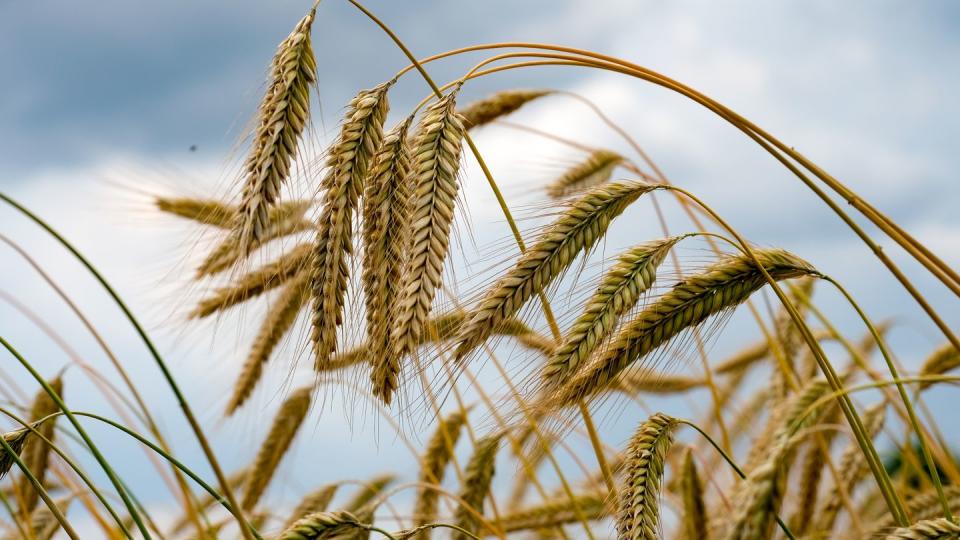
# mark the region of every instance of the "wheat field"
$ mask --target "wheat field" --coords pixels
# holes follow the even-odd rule
[[[71,243],[70,235],[4,192],[4,209],[28,221],[78,262],[140,340],[159,375],[153,384],[174,395],[185,433],[170,434],[124,362],[110,351],[110,336],[88,320],[15,238],[1,237],[52,285],[112,361],[112,371],[96,375],[115,416],[71,408],[71,370],[51,370],[18,350],[17,336],[0,333],[7,369],[28,372],[34,385],[29,392],[5,393],[0,479],[0,525],[8,538],[212,538],[279,539],[575,538],[760,540],[767,539],[960,539],[960,444],[924,403],[930,389],[960,382],[960,345],[953,322],[935,306],[960,301],[960,273],[866,198],[791,146],[717,100],[667,75],[600,51],[546,43],[496,42],[417,56],[389,24],[358,0],[345,1],[406,60],[340,108],[331,144],[317,150],[318,81],[326,75],[313,35],[325,5],[309,6],[276,47],[253,120],[224,193],[204,198],[191,193],[141,193],[155,219],[187,226],[191,232],[177,258],[179,324],[217,340],[237,340],[224,321],[238,313],[248,348],[224,368],[233,381],[220,411],[197,410],[178,383],[182,376],[99,266]],[[778,163],[834,217],[837,234],[849,234],[872,254],[872,271],[890,276],[940,344],[914,369],[907,369],[886,337],[900,322],[875,319],[843,282],[798,253],[750,241],[704,198],[664,172],[624,125],[604,114],[604,104],[559,88],[510,88],[509,74],[544,67],[611,73],[689,100]],[[342,413],[356,431],[370,428],[364,417],[385,417],[394,432],[376,434],[383,445],[406,446],[416,457],[416,470],[377,462],[378,476],[323,481],[277,472],[323,458],[294,451],[307,432],[333,445],[346,434],[314,431],[318,416]],[[559,143],[574,157],[521,203],[502,189],[474,137],[493,126],[507,126]],[[622,139],[628,154],[513,122],[517,112],[548,100],[577,101]],[[105,428],[119,433],[149,455],[149,474],[164,478],[168,502],[161,512],[137,499],[138,477],[125,475],[99,436]],[[468,184],[484,186],[510,236],[473,251]],[[245,418],[259,442],[249,463],[226,468],[210,416],[223,423]],[[735,312],[753,337],[724,357],[711,350]],[[415,81],[429,92],[410,110],[391,110],[390,94],[401,81]],[[180,459],[171,442],[188,437],[203,453],[197,462]],[[454,63],[463,75],[446,81],[430,74],[438,63]],[[500,89],[476,98],[471,86],[490,78]],[[81,514],[94,523],[95,533],[79,533],[73,521]],[[260,410],[266,395],[281,402],[272,417]],[[684,219],[667,219],[660,204],[676,205]],[[835,320],[853,317],[857,333],[839,330]],[[281,503],[268,495],[279,488],[296,496]],[[660,231],[641,237],[611,231]]]

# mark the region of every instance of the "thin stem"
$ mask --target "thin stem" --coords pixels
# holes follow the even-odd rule
[[[173,392],[177,401],[197,439],[205,456],[229,501],[234,515],[241,525],[240,529],[246,540],[253,540],[254,536],[249,531],[249,525],[236,501],[225,476],[204,433],[169,369],[154,344],[136,318],[119,295],[96,268],[67,240],[41,218],[4,193],[0,193],[0,199],[16,209],[45,230],[70,252],[95,278],[107,292],[124,314],[148,349],[155,362],[161,371],[166,382]],[[135,511],[132,511],[134,518],[145,537],[150,538]]]

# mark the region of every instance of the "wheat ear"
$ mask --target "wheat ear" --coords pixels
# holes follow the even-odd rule
[[[224,202],[213,199],[205,199],[186,197],[158,197],[154,197],[154,204],[160,211],[197,222],[201,224],[213,226],[220,228],[228,228],[232,226],[237,218],[236,208]]]
[[[840,479],[846,492],[851,493],[856,486],[868,473],[869,469],[866,459],[858,445],[852,443],[842,452],[839,463]],[[833,486],[817,516],[816,531],[829,533],[833,529],[835,521],[842,507],[841,486]],[[886,403],[884,402],[870,408],[864,413],[863,420],[866,431],[871,438],[875,437],[884,426]]]
[[[24,428],[3,433],[3,438],[15,455],[19,457],[23,449],[25,443],[31,431]],[[10,453],[5,448],[0,458],[0,479],[2,479],[9,471],[12,466],[16,461]]]
[[[938,375],[946,373],[960,366],[960,352],[951,343],[947,343],[935,350],[924,362],[919,373],[921,376],[932,375]],[[936,384],[928,381],[919,384],[917,389],[924,389],[934,384]]]
[[[516,111],[529,102],[552,93],[550,90],[536,90],[517,89],[501,91],[483,99],[469,103],[460,110],[464,126],[468,130],[487,124]]]
[[[227,478],[227,484],[231,490],[237,490],[241,488],[245,482],[247,473],[245,468],[230,474]],[[178,518],[171,527],[171,532],[175,535],[181,533],[193,522],[188,512]],[[206,492],[196,503],[196,509],[205,511],[210,508],[219,501],[210,494]]]
[[[381,143],[383,124],[389,108],[387,96],[392,81],[368,90],[361,91],[352,101],[337,140],[328,151],[326,172],[320,186],[324,189],[314,249],[312,282],[313,298],[312,339],[317,367],[323,366],[336,349],[337,330],[343,321],[344,299],[348,283],[349,259],[353,251],[353,223],[368,170]]]
[[[241,507],[245,510],[252,510],[256,505],[270,481],[273,477],[277,467],[292,443],[295,436],[307,415],[310,407],[312,388],[306,387],[294,392],[287,398],[278,411],[270,430],[248,471]]]
[[[54,536],[62,526],[48,506],[44,505],[37,508],[30,513],[30,528],[31,534],[30,538],[34,540],[52,540]],[[55,505],[65,513],[73,497],[65,497],[55,501]],[[23,537],[18,536],[5,536],[4,540],[16,540]]]
[[[288,332],[295,322],[299,313],[309,300],[309,272],[303,272],[286,284],[282,293],[270,307],[253,343],[234,386],[233,392],[226,408],[226,414],[231,415],[245,403],[260,380],[265,366],[269,360],[272,353],[281,340]]]
[[[308,269],[312,247],[308,244],[300,244],[274,261],[244,275],[229,285],[218,289],[210,296],[201,300],[190,314],[190,318],[203,318],[226,309],[255,297],[291,281],[299,274]]]
[[[298,504],[291,514],[284,528],[289,528],[298,520],[315,513],[326,511],[338,488],[338,484],[331,484],[322,487],[306,495]]]
[[[683,331],[701,324],[711,316],[737,306],[767,283],[763,275],[750,257],[739,255],[724,258],[701,273],[686,278],[637,315],[632,321],[626,323],[598,357],[582,369],[557,393],[556,402],[560,405],[566,405],[603,389],[621,372],[635,361],[667,343]],[[759,262],[772,279],[779,280],[802,276],[816,271],[808,263],[782,249],[753,250]]]
[[[642,294],[649,290],[655,282],[657,269],[679,237],[674,237],[638,245],[621,253],[611,268],[601,279],[594,293],[587,302],[583,312],[574,322],[563,339],[562,343],[548,361],[543,372],[544,383],[551,387],[562,383],[573,374],[600,344],[615,328],[621,316],[633,308],[640,299]]]
[[[676,419],[658,412],[641,424],[628,445],[618,513],[616,523],[619,538],[623,540],[652,540],[660,537],[660,520],[659,498],[666,454],[672,444],[674,431],[677,425]]]
[[[610,222],[643,194],[655,189],[654,185],[637,182],[617,182],[595,188],[569,204],[562,213],[519,258],[516,264],[485,293],[472,313],[469,322],[460,330],[454,357],[460,361],[482,343],[506,318],[514,316],[536,292],[545,290],[551,282],[563,273],[580,253],[589,252],[604,234]]]
[[[682,521],[685,537],[689,540],[704,540],[708,539],[709,521],[705,508],[703,486],[697,468],[692,449],[688,447],[684,452],[682,470],[682,474],[680,478],[680,483],[683,505],[683,514]]]
[[[929,520],[942,516],[943,509],[939,494],[934,488],[915,495],[907,501],[907,511],[913,520]],[[944,486],[944,495],[952,512],[960,511],[960,486]],[[892,516],[887,514],[873,524],[876,530],[880,531],[896,526]]]
[[[751,540],[767,537],[774,524],[774,518],[781,504],[785,489],[786,476],[793,451],[798,438],[796,434],[798,430],[815,422],[820,413],[821,409],[805,416],[810,406],[829,391],[830,387],[826,381],[818,380],[810,383],[798,394],[790,399],[762,464],[749,473],[737,498],[736,509],[732,522],[725,536],[726,540]]]
[[[651,373],[638,370],[624,370],[610,385],[608,390],[620,392],[629,396],[637,396],[641,394],[670,394],[682,392],[705,385],[704,379],[682,376],[673,376],[660,373]]]
[[[363,237],[364,249],[362,278],[366,308],[368,343],[373,349],[388,352],[393,350],[390,332],[394,322],[395,307],[402,275],[404,257],[409,239],[409,210],[411,195],[409,149],[407,143],[407,134],[412,118],[408,118],[386,134],[378,151],[365,188],[363,212]],[[396,388],[401,359],[387,353],[375,356],[371,373],[372,393],[388,405]]]
[[[554,198],[562,198],[572,194],[604,183],[610,180],[616,167],[625,161],[621,155],[607,150],[599,149],[590,153],[585,160],[577,164],[563,173],[560,177],[547,185],[546,190],[548,195]]]
[[[42,486],[48,469],[49,459],[51,449],[49,444],[39,437],[31,437],[26,443],[22,451],[21,459]],[[41,389],[36,393],[31,407],[30,416],[31,421],[35,422],[60,411],[60,408],[45,390]],[[25,478],[20,478],[18,490],[23,496],[20,507],[27,513],[33,510],[39,499],[39,494],[30,482]],[[52,442],[55,438],[56,432],[56,418],[52,418],[39,425],[35,428],[41,436]],[[63,380],[60,375],[49,381],[49,385],[57,395],[63,397]]]
[[[367,510],[371,502],[388,486],[396,479],[395,475],[389,473],[385,473],[377,476],[366,482],[344,506],[345,510],[359,514]]]
[[[955,540],[960,539],[960,526],[944,518],[938,518],[929,520],[919,521],[907,527],[903,527],[892,530],[882,537],[886,540]]]
[[[308,200],[294,200],[275,204],[268,213],[268,221],[261,236],[256,240],[251,242],[246,252],[240,248],[239,238],[235,235],[229,235],[225,238],[211,250],[197,268],[194,275],[197,279],[216,274],[231,268],[246,257],[248,253],[275,239],[307,231],[313,229],[313,224],[304,217],[311,204]]]
[[[310,98],[310,86],[316,81],[316,64],[311,45],[310,33],[315,14],[313,8],[297,25],[289,36],[280,44],[272,62],[271,82],[260,105],[258,123],[245,165],[245,180],[235,230],[241,252],[249,253],[251,246],[261,238],[268,222],[269,210],[277,201],[281,187],[288,177],[291,162],[295,159],[301,134],[309,118]]]
[[[461,120],[455,109],[456,93],[450,93],[431,106],[424,114],[412,155],[413,192],[410,209],[411,234],[397,307],[398,311],[392,337],[395,357],[401,358],[415,349],[430,312],[435,295],[442,282],[442,273],[449,246],[449,238],[453,222],[455,202],[459,187],[458,176],[462,143],[465,131]]]
[[[442,484],[446,469],[450,461],[467,417],[459,411],[452,413],[440,421],[438,427],[429,440],[421,461],[420,483],[438,486]],[[414,512],[414,525],[419,526],[436,520],[438,494],[436,490],[421,485],[418,489]],[[423,538],[428,538],[428,533],[424,533]]]
[[[539,505],[509,513],[500,517],[501,530],[505,533],[549,529],[568,524],[578,522],[577,509],[588,520],[602,519],[610,514],[607,502],[608,496],[604,493],[586,493],[577,495],[572,500],[568,497],[562,497],[555,500],[549,500]]]
[[[364,528],[362,524],[354,514],[344,511],[335,512],[320,512],[311,514],[296,521],[277,536],[277,540],[314,540],[343,538],[348,534]]]
[[[502,435],[491,435],[478,440],[473,454],[465,470],[465,474],[459,495],[461,502],[456,511],[454,522],[463,529],[475,535],[479,532],[480,521],[476,514],[483,515],[483,506],[484,500],[489,492],[495,469],[496,456],[501,442]],[[470,540],[469,536],[460,532],[455,532],[451,537],[457,540]]]

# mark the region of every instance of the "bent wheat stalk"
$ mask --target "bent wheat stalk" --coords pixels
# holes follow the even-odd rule
[[[269,210],[279,197],[279,190],[288,177],[290,165],[296,155],[300,137],[309,117],[310,99],[310,87],[316,80],[316,63],[311,45],[310,33],[316,10],[312,9],[281,44],[272,62],[271,82],[260,106],[258,124],[245,166],[245,178],[235,231],[240,251],[248,254],[254,244],[260,240],[268,222]]]

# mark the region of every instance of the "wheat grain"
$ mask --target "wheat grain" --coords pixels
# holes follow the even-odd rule
[[[368,343],[374,350],[393,351],[391,335],[399,284],[402,276],[404,256],[409,240],[409,206],[411,197],[409,151],[406,140],[411,118],[407,118],[385,136],[378,152],[365,189],[363,215],[363,228],[364,254],[362,275],[365,295]],[[400,358],[389,354],[375,356],[371,376],[373,394],[388,405],[397,386],[397,380],[400,369]]]
[[[260,380],[265,366],[275,348],[294,324],[300,311],[309,301],[309,273],[303,272],[286,284],[282,293],[271,306],[264,319],[242,367],[226,409],[226,414],[231,415],[245,403]]]
[[[480,520],[476,514],[483,515],[483,503],[489,491],[495,471],[496,456],[501,441],[502,435],[491,435],[477,441],[473,454],[467,465],[461,489],[459,495],[461,502],[456,511],[454,521],[461,528],[475,535],[479,532]],[[469,536],[461,532],[456,532],[451,536],[456,540],[470,540]]]
[[[282,285],[290,281],[302,272],[306,271],[310,261],[311,249],[310,244],[300,244],[274,261],[242,276],[230,285],[218,289],[210,296],[200,301],[193,311],[188,315],[192,318],[203,318],[211,315],[253,298]]]
[[[310,98],[310,86],[316,81],[316,64],[311,45],[310,32],[316,11],[312,10],[300,21],[289,36],[280,44],[272,62],[271,82],[260,105],[258,124],[245,165],[245,179],[235,229],[240,251],[248,254],[252,245],[261,239],[268,221],[269,210],[277,201],[281,187],[288,177],[291,162],[295,159],[301,134],[309,118]]]
[[[546,189],[548,195],[554,198],[562,198],[572,194],[604,183],[610,180],[615,169],[626,160],[620,154],[606,150],[601,149],[591,152],[585,160],[566,171],[558,178],[549,184]]]
[[[368,90],[362,91],[353,99],[337,140],[328,151],[326,173],[321,183],[325,191],[322,199],[314,250],[312,282],[313,296],[312,337],[317,369],[328,362],[337,345],[337,330],[343,321],[344,299],[348,282],[349,258],[353,251],[353,221],[369,168],[383,137],[382,128],[389,108],[387,94],[392,81]]]
[[[458,175],[462,142],[465,131],[461,120],[455,109],[456,93],[450,93],[429,108],[422,119],[412,156],[412,174],[414,186],[410,209],[411,237],[404,268],[401,289],[398,299],[398,312],[392,336],[395,357],[401,358],[415,349],[430,312],[437,289],[441,286],[443,266],[447,255],[456,199],[459,187]]]
[[[516,264],[485,293],[472,313],[469,321],[460,331],[454,356],[457,360],[461,360],[493,333],[503,320],[516,314],[520,309],[536,292],[545,290],[573,261],[581,253],[588,252],[605,233],[610,222],[643,194],[655,189],[654,185],[637,182],[618,182],[595,188],[569,204],[561,214],[518,259]]]
[[[641,244],[622,252],[610,269],[601,279],[594,293],[587,301],[583,312],[574,322],[556,351],[549,360],[543,371],[544,382],[548,386],[555,386],[566,381],[569,376],[577,371],[581,365],[615,328],[621,316],[634,307],[644,293],[652,287],[656,279],[656,272],[669,250],[680,238],[674,237]]]
[[[484,99],[472,102],[463,107],[460,111],[465,129],[469,130],[487,124],[516,111],[529,102],[552,93],[548,90],[522,90],[507,90],[498,92]]]
[[[451,414],[440,421],[436,430],[428,441],[421,462],[420,483],[438,486],[442,484],[447,466],[452,457],[463,427],[467,420],[465,415],[458,411]],[[436,519],[436,508],[439,494],[436,490],[421,485],[418,489],[416,501],[414,508],[414,522],[416,526],[424,525]],[[425,539],[429,537],[429,533],[425,531],[421,537]]]
[[[766,284],[765,278],[749,256],[728,256],[710,267],[703,273],[686,278],[627,323],[623,327],[599,356],[584,368],[556,393],[555,404],[566,405],[593,394],[602,389],[630,364],[667,343],[684,330],[697,326],[713,315],[737,306]],[[773,280],[781,280],[813,273],[814,269],[806,262],[782,250],[753,250],[758,260]]]
[[[295,436],[307,415],[310,407],[312,388],[306,387],[293,392],[281,406],[276,415],[273,423],[253,462],[248,470],[241,506],[244,510],[253,510],[273,476],[281,460],[292,443]]]
[[[641,424],[628,445],[616,525],[619,538],[623,540],[652,540],[660,537],[660,520],[659,498],[666,454],[672,444],[674,431],[678,423],[674,418],[658,412]]]

